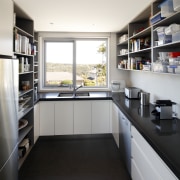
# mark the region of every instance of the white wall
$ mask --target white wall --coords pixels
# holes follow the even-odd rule
[[[110,44],[110,55],[109,64],[110,62],[109,66],[109,70],[110,74],[109,72],[110,77],[109,79],[111,83],[111,80],[125,80],[127,87],[130,84],[129,79],[130,81],[129,77],[129,73],[128,71],[118,70],[116,64],[116,47],[117,49],[116,42],[116,35],[115,33],[111,33]]]
[[[179,119],[180,117],[180,75],[172,75],[156,73],[139,71],[135,71],[119,70],[116,67],[116,36],[112,32],[111,37],[111,45],[110,54],[111,52],[110,59],[110,80],[116,80],[124,79],[126,82],[126,86],[133,86],[141,88],[143,91],[151,93],[150,94],[150,103],[154,103],[155,101],[159,99],[163,100],[168,99],[176,103],[177,103],[176,107],[176,112],[178,116]]]
[[[136,72],[134,71],[129,73],[130,86],[133,86],[141,88],[143,91],[151,93],[150,94],[150,102],[152,103],[156,101],[158,99],[168,99],[172,101],[177,103],[176,107],[176,111],[178,115],[178,118],[180,118],[180,75],[172,75],[147,72]]]

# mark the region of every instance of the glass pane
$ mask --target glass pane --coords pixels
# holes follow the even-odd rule
[[[107,60],[106,55],[106,41],[104,40],[80,40],[76,41],[76,84],[78,85],[83,84],[84,86],[91,87],[105,87],[106,85],[106,69],[107,63],[106,65]]]
[[[45,82],[45,86],[66,86],[70,84],[72,84],[73,78],[73,42],[46,42],[45,45]]]

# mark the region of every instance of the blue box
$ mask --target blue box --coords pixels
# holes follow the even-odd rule
[[[161,12],[158,13],[151,18],[150,20],[151,24],[154,24],[162,20],[163,19],[165,18],[161,17]]]

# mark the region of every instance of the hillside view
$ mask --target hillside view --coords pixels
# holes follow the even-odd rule
[[[106,84],[106,65],[102,64],[79,64],[77,65],[76,66],[76,80],[77,80],[76,84],[82,84],[85,86],[105,86]],[[72,84],[72,65],[70,64],[49,63],[48,63],[46,63],[46,85],[56,85],[54,86],[61,85],[59,86],[63,85]]]

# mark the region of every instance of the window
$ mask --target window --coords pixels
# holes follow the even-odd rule
[[[65,40],[61,39],[57,41],[53,41],[47,40],[44,41],[44,53],[45,57],[44,66],[44,87],[66,87],[72,85],[78,86],[82,85],[87,88],[106,88],[107,86],[107,39],[81,39]]]

